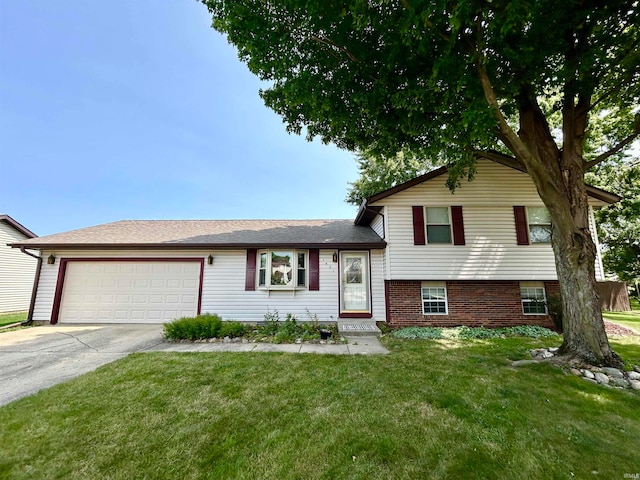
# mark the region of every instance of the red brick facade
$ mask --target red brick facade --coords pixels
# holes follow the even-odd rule
[[[449,327],[462,325],[471,326],[497,327],[521,325],[537,325],[553,328],[553,322],[549,315],[523,315],[519,281],[446,281],[448,315],[426,315],[422,313],[421,281],[386,280],[385,287],[387,322],[392,326],[444,326]],[[559,289],[557,281],[544,281],[546,297],[559,295]]]

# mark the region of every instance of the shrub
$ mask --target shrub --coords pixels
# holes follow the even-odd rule
[[[557,331],[563,332],[563,321],[562,304],[560,296],[554,295],[549,295],[547,298],[547,306],[549,314],[552,320]]]
[[[218,336],[220,330],[222,325],[222,320],[217,314],[208,314],[199,315],[195,317],[185,317],[177,319],[164,325],[164,337],[170,339],[183,339],[194,340],[206,338],[212,338]]]
[[[220,337],[229,337],[233,338],[245,336],[248,330],[246,325],[240,322],[236,321],[223,321],[217,336]]]

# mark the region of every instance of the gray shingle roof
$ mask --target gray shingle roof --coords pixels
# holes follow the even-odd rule
[[[125,247],[146,248],[164,248],[168,247],[185,248],[210,247],[231,248],[235,247],[250,248],[288,246],[306,247],[310,248],[333,247],[383,248],[386,244],[369,226],[357,226],[350,220],[125,220],[27,240],[12,245],[37,249],[44,248],[121,248]]]

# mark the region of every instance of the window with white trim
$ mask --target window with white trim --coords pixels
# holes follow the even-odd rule
[[[528,315],[544,315],[548,313],[547,311],[546,296],[544,285],[542,282],[521,282],[520,287],[520,291],[523,314]]]
[[[448,314],[446,284],[439,282],[422,282],[422,299],[423,315],[444,315]]]
[[[427,243],[431,244],[437,243],[452,244],[451,224],[449,209],[448,207],[425,207],[426,215],[426,221]]]
[[[528,219],[530,243],[551,243],[551,218],[549,212],[546,207],[527,207],[527,215]]]
[[[303,288],[307,286],[307,251],[287,250],[265,250],[259,251],[258,262],[258,286],[262,288],[287,289]]]

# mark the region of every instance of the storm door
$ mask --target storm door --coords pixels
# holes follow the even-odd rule
[[[340,256],[341,278],[341,313],[370,313],[370,295],[369,252],[341,252]]]

